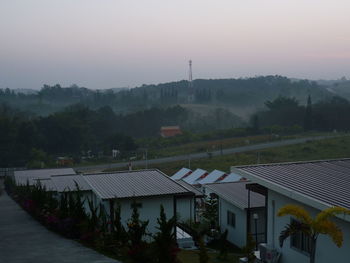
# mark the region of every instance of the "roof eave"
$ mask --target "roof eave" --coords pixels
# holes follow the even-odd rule
[[[228,199],[224,197],[214,189],[213,189],[209,186],[205,185],[207,186],[203,186],[207,188],[208,188],[222,199],[231,204],[237,207],[242,210],[244,210],[247,208],[244,206],[242,206],[234,202],[231,201],[233,200],[228,200]]]
[[[150,195],[136,196],[118,197],[117,196],[111,197],[101,197],[102,201],[103,200],[120,199],[121,200],[137,198],[150,198],[155,197],[172,196],[185,196],[183,197],[191,196],[189,197],[194,196],[196,195],[192,192],[186,192],[182,193],[170,193],[166,194]]]
[[[334,206],[331,205],[326,203],[292,190],[277,184],[261,178],[262,177],[256,176],[248,172],[243,171],[238,168],[234,167],[231,167],[231,172],[233,172],[265,187],[280,194],[304,204],[322,211],[323,210]],[[336,216],[348,222],[350,222],[350,216],[348,215],[339,215],[341,216]]]

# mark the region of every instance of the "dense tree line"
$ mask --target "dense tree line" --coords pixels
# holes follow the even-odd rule
[[[67,87],[62,87],[58,84],[52,86],[48,85],[44,85],[41,90],[33,94],[26,94],[13,91],[9,89],[0,89],[0,103],[5,102],[9,104],[34,113],[38,115],[47,115],[61,110],[70,105],[79,103],[93,109],[97,109],[106,106],[111,107],[115,112],[124,113],[134,112],[155,107],[161,107],[188,103],[188,81],[182,80],[183,81],[172,82],[155,85],[143,85],[138,88],[117,90],[113,89],[101,90],[92,90],[74,85]],[[263,106],[266,100],[273,100],[279,95],[289,97],[293,97],[305,104],[307,95],[310,94],[315,102],[324,99],[332,94],[327,89],[320,86],[315,82],[304,80],[292,80],[285,77],[277,76],[260,77],[235,79],[208,79],[210,80],[198,79],[193,81],[193,91],[196,99],[191,103],[197,104],[214,105],[221,107],[258,107]]]
[[[77,105],[71,106],[61,112],[58,112],[47,117],[33,118],[25,117],[25,114],[3,105],[0,114],[0,139],[1,147],[0,152],[1,162],[0,166],[4,167],[8,166],[25,165],[33,155],[38,156],[38,150],[48,154],[57,156],[66,154],[71,155],[80,155],[82,151],[91,151],[95,153],[101,151],[110,153],[112,149],[116,149],[120,151],[128,151],[135,150],[137,147],[132,137],[145,136],[153,136],[157,134],[161,125],[166,124],[170,125],[181,120],[186,114],[185,110],[179,107],[162,110],[156,108],[127,115],[117,115],[108,107],[103,107],[97,110],[92,110],[82,105]]]
[[[183,140],[174,139],[174,142],[187,142],[194,136],[188,136],[189,132],[194,133],[202,132],[207,138],[213,138],[212,132],[229,129],[227,134],[234,134],[247,135],[262,133],[297,132],[304,130],[327,131],[339,130],[340,131],[350,131],[350,102],[340,97],[332,97],[314,102],[314,97],[306,95],[303,99],[307,104],[300,103],[298,99],[294,97],[280,96],[272,100],[265,101],[265,109],[252,115],[250,128],[230,110],[223,108],[213,108],[205,113],[199,114],[181,106],[163,107],[153,107],[127,113],[118,113],[109,106],[103,106],[95,109],[81,103],[68,106],[64,110],[45,116],[38,117],[29,113],[4,104],[0,104],[0,166],[4,167],[25,165],[34,160],[45,162],[49,162],[51,156],[81,156],[82,152],[103,153],[111,154],[112,149],[116,149],[122,152],[134,151],[137,147],[135,140],[141,141],[143,145],[159,145],[153,139],[159,137],[160,126],[179,125],[185,132]],[[61,87],[56,86],[54,97],[50,97],[52,87],[46,87],[40,96],[55,101],[60,100],[64,101],[65,95],[60,97]],[[164,99],[178,98],[177,88],[163,89]],[[92,96],[102,101],[106,99],[104,93],[97,93],[91,92]],[[12,97],[19,96],[7,89],[4,96]],[[118,93],[128,96],[135,91],[122,91]],[[144,93],[143,97],[145,101],[154,99]],[[147,143],[147,138],[152,138],[152,143]],[[80,88],[74,87],[75,91],[80,92]],[[209,93],[212,100],[215,93]],[[168,145],[163,140],[160,145]],[[72,96],[69,90],[64,90]],[[270,81],[277,81],[273,77]],[[203,94],[202,99],[208,96]],[[241,127],[238,131],[233,129]]]
[[[74,156],[78,157],[89,152],[96,156],[99,152],[110,156],[113,148],[124,154],[138,149],[134,138],[141,138],[160,137],[160,126],[180,125],[182,129],[196,131],[203,129],[213,130],[233,125],[232,122],[236,121],[236,116],[219,109],[206,116],[198,116],[179,106],[164,108],[152,108],[127,114],[116,114],[110,107],[106,106],[93,110],[81,104],[77,104],[68,107],[64,110],[47,116],[35,117],[5,105],[0,106],[0,163],[1,167],[24,165],[33,160],[48,163],[48,156]],[[221,119],[214,116],[221,115],[226,118],[225,122]]]
[[[274,126],[287,127],[298,126],[307,131],[311,130],[320,131],[331,131],[335,130],[342,131],[350,131],[350,102],[343,98],[335,96],[329,98],[325,100],[320,101],[313,104],[312,101],[311,96],[308,96],[307,101],[307,105],[300,105],[298,101],[295,98],[279,97],[272,101],[267,101],[265,104],[267,109],[256,114],[252,118],[251,125],[255,130],[260,129],[263,127],[269,127]]]

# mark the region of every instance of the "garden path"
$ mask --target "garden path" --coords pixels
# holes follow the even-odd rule
[[[23,210],[4,192],[0,197],[0,263],[77,263],[120,263],[120,262],[101,255],[93,250],[83,246],[75,241],[64,238],[48,230],[32,218]],[[0,180],[0,188],[2,187]]]

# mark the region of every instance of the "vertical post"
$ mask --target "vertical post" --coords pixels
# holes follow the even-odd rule
[[[248,201],[247,216],[247,236],[246,240],[248,243],[248,235],[251,234],[251,222],[250,218],[251,218],[250,212],[251,214],[250,203],[250,188],[248,188]]]
[[[114,199],[110,199],[109,201],[110,211],[110,219],[111,223],[110,226],[111,232],[114,232]]]
[[[192,210],[194,209],[192,209],[194,206],[195,198],[194,197],[190,199],[190,225],[192,225],[192,220],[193,218],[192,217],[193,215]]]
[[[258,237],[257,226],[258,214],[256,213],[254,213],[253,216],[255,228],[255,240],[256,245],[255,247],[257,252],[258,248]]]
[[[272,200],[271,203],[272,209],[271,214],[272,218],[271,222],[272,220],[271,234],[272,242],[272,246],[274,249],[275,245],[275,200]]]
[[[265,218],[265,223],[264,238],[264,242],[267,243],[267,229],[268,225],[267,227],[268,217],[268,191],[266,191],[265,200],[265,210],[264,208],[265,215],[264,220]],[[273,217],[274,219],[274,214]]]
[[[176,233],[177,221],[177,199],[175,195],[173,197],[173,210],[175,222],[174,229],[175,238],[176,237]]]

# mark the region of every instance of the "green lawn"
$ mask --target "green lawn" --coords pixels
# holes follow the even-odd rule
[[[312,141],[302,144],[273,148],[259,151],[260,155],[260,163],[270,163],[295,161],[318,160],[324,159],[345,158],[350,157],[350,136],[343,136],[337,138],[327,139],[319,141]],[[231,166],[251,164],[256,164],[258,159],[256,151],[208,158],[196,160],[191,160],[191,169],[201,168],[210,171],[214,169],[219,169],[225,171],[229,171]],[[188,161],[181,161],[150,165],[149,168],[157,168],[169,175],[171,175],[183,167],[189,167],[189,162]],[[143,165],[142,167],[134,167],[134,169],[144,169]]]
[[[221,139],[188,143],[174,146],[162,147],[158,149],[149,149],[148,155],[154,158],[166,157],[170,156],[194,153],[219,150],[222,149],[230,148],[242,146],[249,144],[254,144],[279,140],[284,139],[288,139],[300,137],[298,135],[288,136],[284,136],[278,137],[270,135],[254,135],[256,136],[251,136],[237,137]]]

